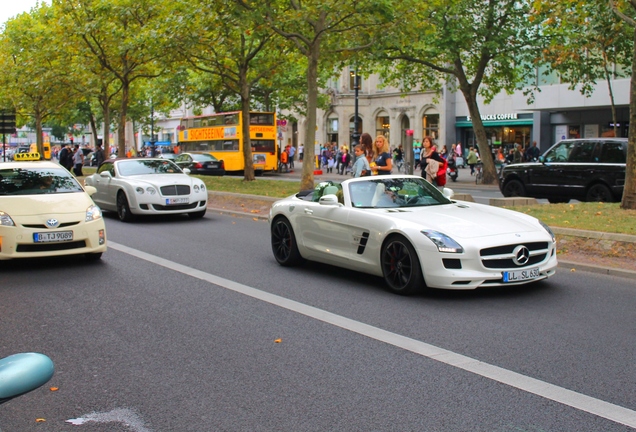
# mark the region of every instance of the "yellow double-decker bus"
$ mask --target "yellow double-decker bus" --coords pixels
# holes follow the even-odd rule
[[[243,171],[245,167],[243,151],[244,139],[242,131],[243,123],[242,115],[240,111],[221,113],[181,118],[179,130],[179,147],[181,152],[201,152],[210,153],[218,159],[223,160],[226,171],[235,172]],[[278,149],[276,143],[276,116],[274,112],[251,112],[249,130],[254,168],[256,175],[266,171],[275,171],[278,167]]]

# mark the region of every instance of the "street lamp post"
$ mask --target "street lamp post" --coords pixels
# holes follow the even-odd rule
[[[154,104],[152,100],[151,101],[151,130],[150,143],[151,157],[155,157],[155,149],[154,128]]]
[[[360,89],[358,72],[357,70],[357,65],[354,73],[353,71],[354,85],[354,92],[355,97],[354,110],[354,130],[352,136],[352,143],[351,148],[352,148],[359,143],[360,135],[358,131],[359,129],[359,87]]]

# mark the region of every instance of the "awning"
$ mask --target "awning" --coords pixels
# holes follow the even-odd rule
[[[533,119],[509,119],[507,120],[495,120],[483,121],[483,125],[486,127],[507,126],[514,126],[533,125]],[[474,127],[471,121],[456,121],[456,127]]]

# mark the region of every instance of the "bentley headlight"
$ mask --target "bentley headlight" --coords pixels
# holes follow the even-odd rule
[[[144,189],[141,187],[136,187],[135,191],[139,194],[144,194]]]
[[[550,227],[540,220],[539,221],[539,222],[544,229],[549,233],[551,237],[553,242],[556,242],[556,238],[554,233],[553,232],[550,228]]]
[[[96,205],[92,205],[87,209],[86,214],[85,222],[86,221],[87,222],[95,220],[102,218],[102,213],[101,209],[97,206]]]
[[[146,190],[146,192],[150,195],[154,195],[156,192],[155,188],[151,187],[147,187]]]
[[[193,188],[194,192],[197,193],[200,191],[199,185],[197,185],[195,184]]]
[[[15,226],[15,224],[11,217],[5,212],[4,211],[0,211],[0,226]]]
[[[430,230],[422,230],[421,232],[434,243],[437,247],[439,252],[452,253],[463,253],[464,251],[462,247],[454,240],[448,236],[442,233],[436,231]]]

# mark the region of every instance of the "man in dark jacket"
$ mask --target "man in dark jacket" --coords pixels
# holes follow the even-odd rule
[[[68,170],[70,171],[72,169],[73,165],[72,153],[69,148],[68,144],[65,143],[59,154],[59,163]]]
[[[95,156],[95,161],[98,168],[105,159],[105,154],[103,148],[102,150],[102,145],[99,141],[96,145]]]

